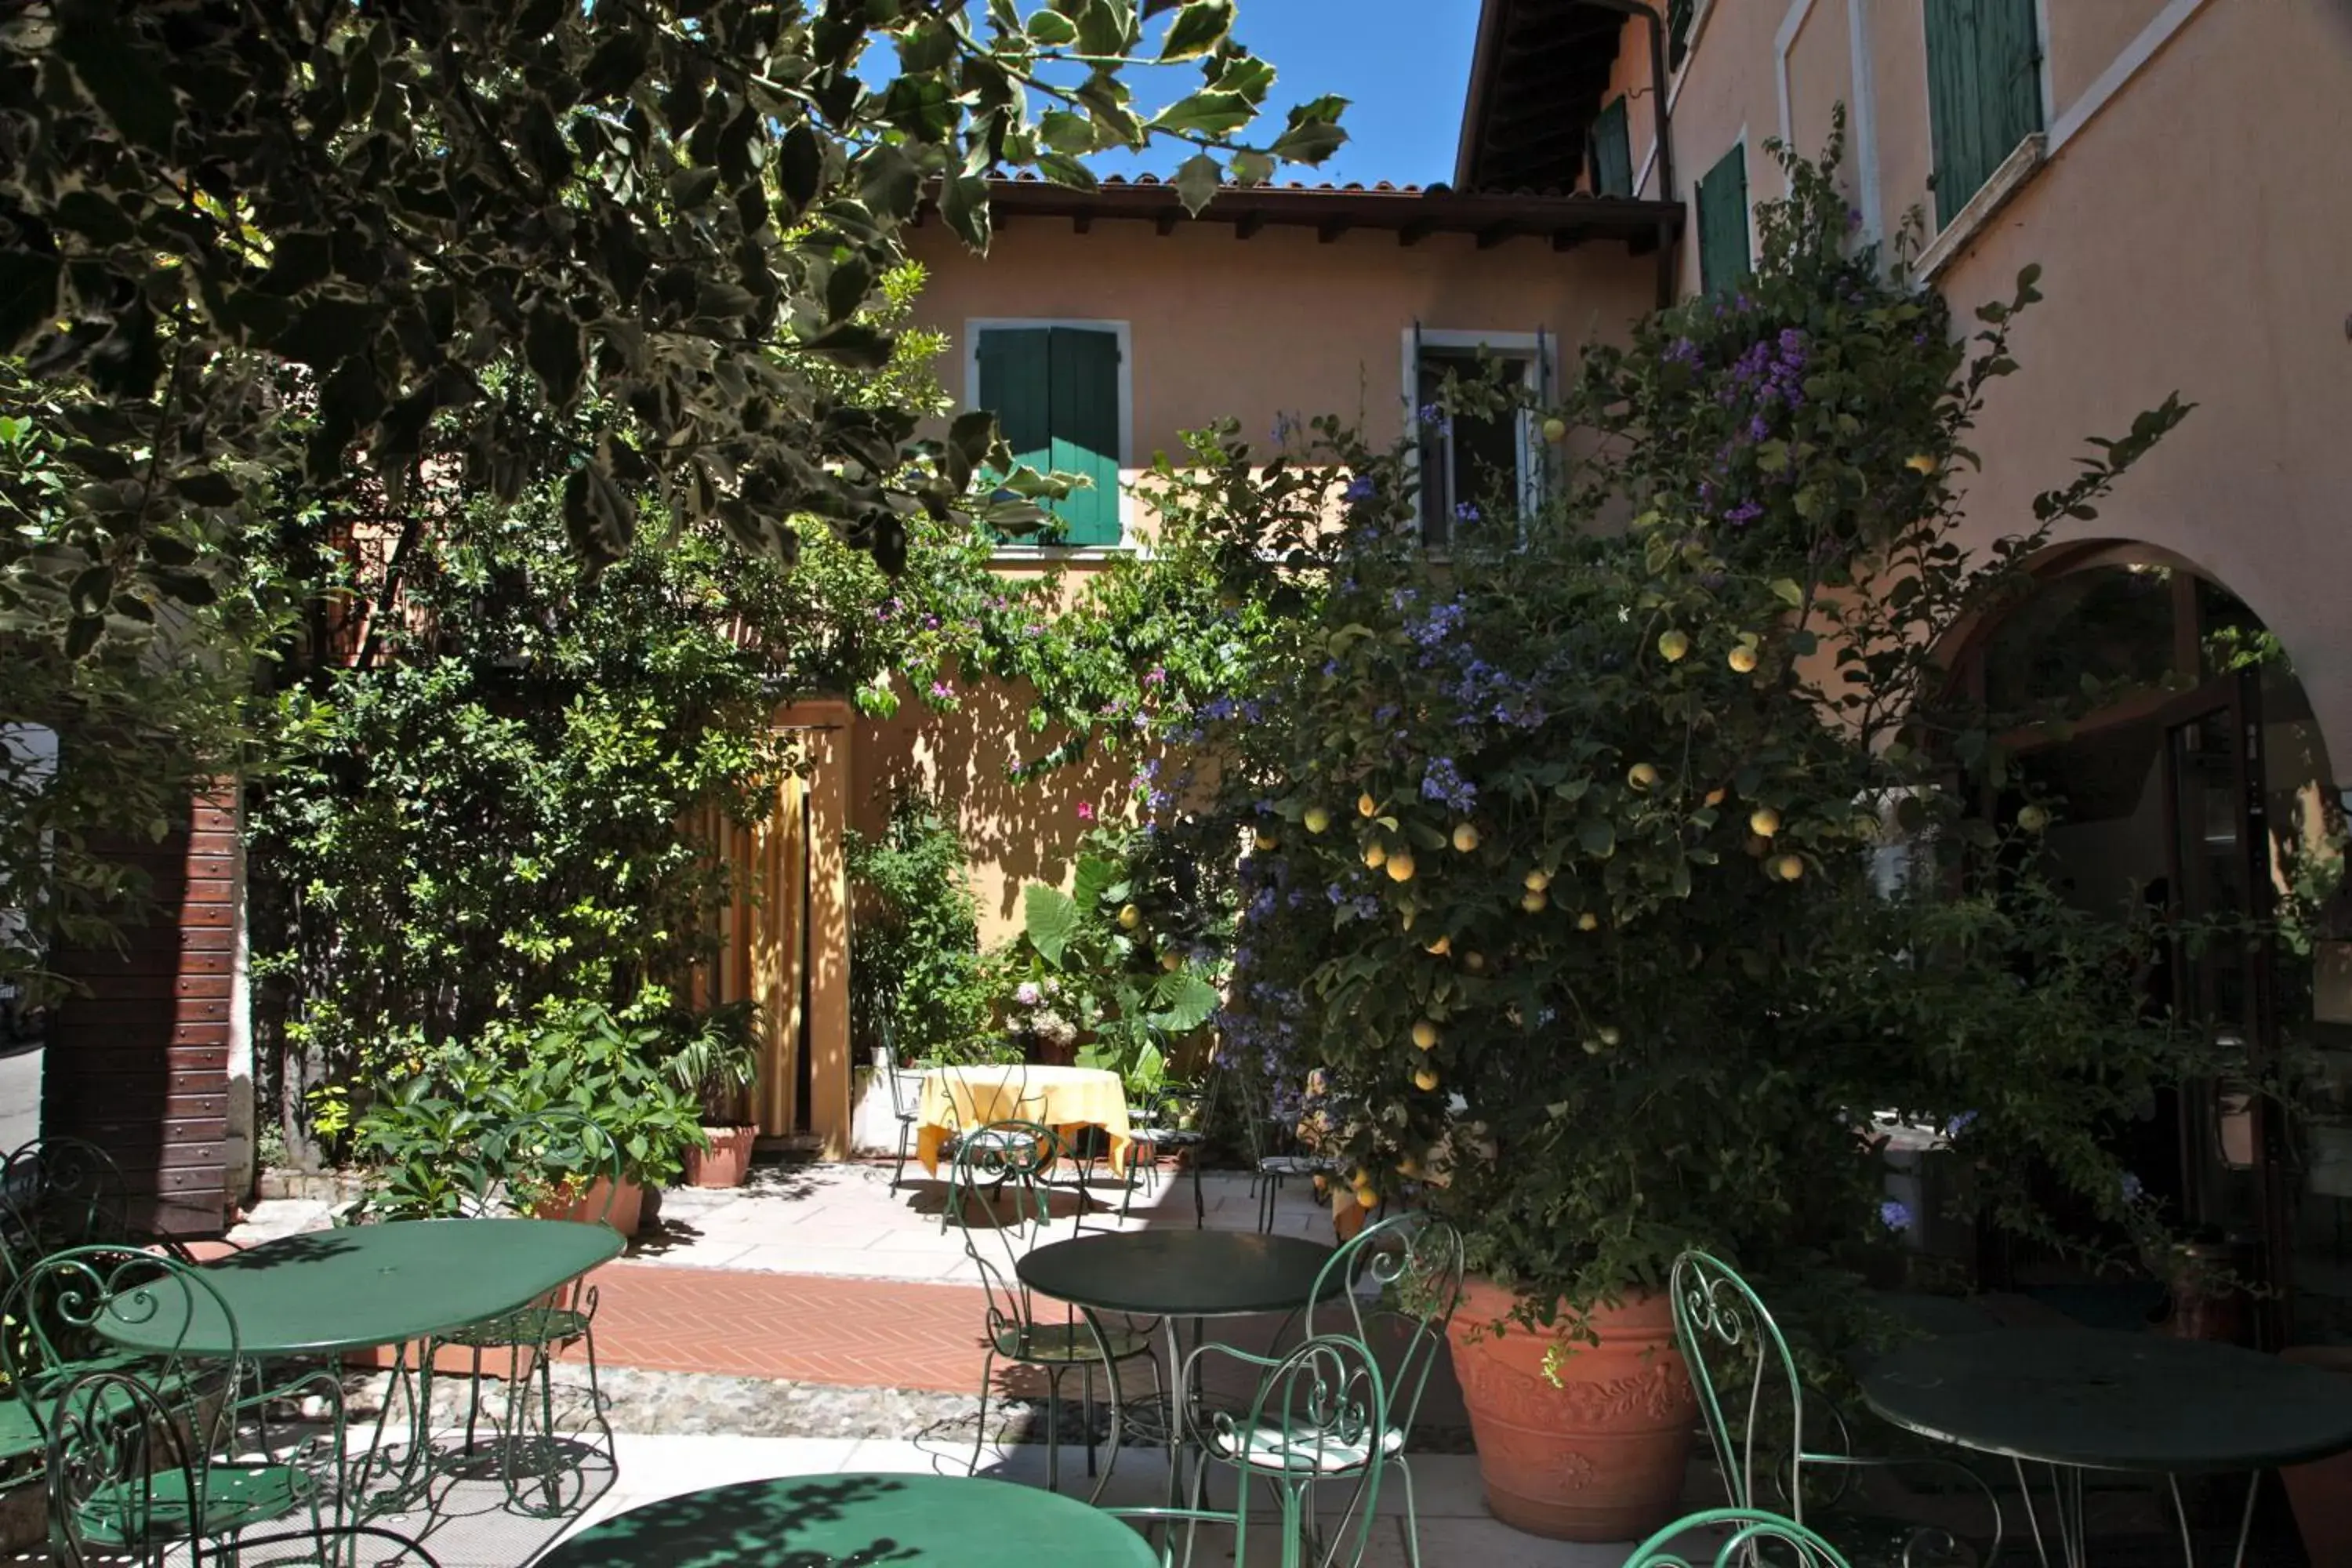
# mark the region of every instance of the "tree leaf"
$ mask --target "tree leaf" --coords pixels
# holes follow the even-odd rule
[[[1256,114],[1254,106],[1237,95],[1205,89],[1166,106],[1147,123],[1150,129],[1178,135],[1191,134],[1216,138],[1227,136],[1249,124]]]
[[[1031,42],[1044,47],[1059,48],[1075,43],[1078,37],[1077,26],[1070,18],[1052,10],[1041,9],[1028,18],[1024,30]]]
[[[1347,142],[1346,132],[1337,122],[1350,100],[1338,95],[1326,95],[1290,110],[1286,128],[1270,150],[1275,156],[1286,162],[1313,164],[1323,162]]]
[[[1159,58],[1162,63],[1192,59],[1209,53],[1226,38],[1234,24],[1235,9],[1233,0],[1188,0],[1171,23]]]
[[[1076,935],[1081,916],[1076,901],[1060,889],[1034,883],[1025,890],[1024,901],[1024,931],[1033,947],[1049,963],[1058,967],[1072,938]]]
[[[1207,206],[1218,189],[1223,171],[1214,157],[1204,152],[1187,159],[1177,170],[1172,182],[1188,214],[1196,216]]]
[[[58,258],[11,247],[0,250],[0,354],[12,353],[47,328],[53,326],[58,314],[62,265]]]

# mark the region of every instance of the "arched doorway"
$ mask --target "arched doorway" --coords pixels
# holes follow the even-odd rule
[[[2099,542],[2065,547],[2041,561],[2034,590],[1972,633],[1954,662],[1955,673],[1995,713],[2072,713],[2066,723],[2022,724],[2004,737],[2021,781],[2064,799],[2064,813],[2042,838],[2048,870],[2085,910],[2126,917],[2160,913],[2178,921],[2290,918],[2287,941],[2173,942],[2152,950],[2142,967],[2147,1001],[2208,1033],[2226,1066],[2217,1078],[2159,1091],[2137,1124],[2117,1131],[2116,1148],[2179,1225],[2221,1247],[2264,1288],[2248,1331],[2264,1344],[2352,1341],[2352,962],[2310,896],[2342,815],[2323,735],[2286,654],[2244,602],[2190,562],[2149,547]],[[2037,1285],[2032,1260],[1988,1260],[2012,1288],[2046,1290],[2087,1310],[2132,1311],[2131,1288],[2112,1289],[2104,1307],[2080,1283]],[[2273,1079],[2298,1084],[2313,1113],[2290,1118],[2253,1090]]]

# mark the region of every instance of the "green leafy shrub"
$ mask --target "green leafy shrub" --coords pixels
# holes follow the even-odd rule
[[[955,1063],[987,1059],[998,1051],[989,1035],[990,989],[978,939],[978,906],[967,881],[965,848],[953,825],[928,797],[910,791],[897,797],[883,832],[871,837],[850,830],[846,842],[846,864],[854,892],[850,963],[851,1027],[861,1051],[887,1044],[900,1063],[919,1059]]]
[[[1077,1047],[1077,1065],[1119,1072],[1132,1095],[1149,1093],[1163,1081],[1172,1044],[1203,1026],[1217,1007],[1218,994],[1206,967],[1209,951],[1154,923],[1153,915],[1181,906],[1171,897],[1181,871],[1179,863],[1153,853],[1153,836],[1113,827],[1091,831],[1076,858],[1070,892],[1037,884],[1024,889],[1024,927],[1006,956],[1004,974],[1013,983],[999,1002],[1008,1029]]]
[[[666,1065],[676,1057],[676,1041],[659,1019],[586,1002],[550,1002],[520,1020],[494,1022],[476,1037],[421,1048],[381,1085],[354,1124],[354,1153],[373,1174],[364,1209],[384,1219],[455,1215],[488,1177],[505,1182],[521,1205],[594,1175],[593,1151],[574,1148],[571,1162],[541,1152],[529,1168],[486,1154],[486,1145],[502,1129],[531,1112],[565,1109],[586,1116],[618,1146],[625,1175],[652,1188],[677,1181],[688,1151],[706,1147],[698,1102]]]

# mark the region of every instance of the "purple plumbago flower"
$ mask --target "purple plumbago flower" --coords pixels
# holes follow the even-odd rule
[[[1345,901],[1347,897],[1344,889],[1337,882],[1328,885],[1326,891],[1329,902],[1336,906]]]
[[[1358,920],[1370,921],[1379,917],[1382,907],[1378,897],[1367,894],[1359,896],[1354,899],[1350,907]]]
[[[2144,1197],[2146,1189],[2141,1180],[2135,1174],[2126,1172],[2121,1180],[2121,1193],[2124,1202],[2128,1205],[2138,1203]]]
[[[1421,790],[1423,798],[1443,803],[1454,810],[1466,812],[1474,807],[1476,798],[1476,788],[1462,776],[1454,761],[1448,757],[1432,758],[1425,766]]]
[[[1881,1222],[1888,1230],[1898,1233],[1910,1230],[1916,1225],[1916,1216],[1907,1205],[1898,1201],[1889,1200],[1880,1205],[1879,1216]]]
[[[1466,524],[1474,524],[1480,521],[1481,515],[1480,510],[1474,504],[1469,502],[1460,502],[1454,509],[1454,517],[1457,521]]]
[[[1371,499],[1375,488],[1370,477],[1363,475],[1357,475],[1350,479],[1343,491],[1343,499],[1352,504],[1360,504]]]
[[[1167,672],[1163,667],[1155,667],[1144,676],[1144,683],[1149,686],[1163,684],[1167,679]]]
[[[1979,1117],[1977,1110],[1963,1110],[1950,1118],[1944,1128],[1947,1138],[1957,1138]]]
[[[944,700],[953,698],[953,689],[944,680],[934,680],[929,687],[930,696],[936,700]]]

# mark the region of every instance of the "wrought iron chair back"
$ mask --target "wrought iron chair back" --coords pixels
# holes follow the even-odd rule
[[[1204,1468],[1194,1467],[1187,1508],[1111,1510],[1140,1523],[1226,1522],[1234,1526],[1235,1568],[1246,1568],[1253,1479],[1265,1484],[1278,1498],[1283,1568],[1299,1568],[1306,1561],[1318,1515],[1312,1490],[1318,1483],[1340,1482],[1353,1489],[1315,1559],[1319,1568],[1360,1564],[1368,1548],[1383,1469],[1392,1458],[1387,1436],[1393,1425],[1385,1382],[1370,1347],[1346,1334],[1314,1335],[1279,1357],[1260,1357],[1211,1342],[1188,1356],[1180,1388],[1201,1388],[1203,1358],[1222,1358],[1261,1369],[1245,1407],[1188,1405],[1188,1421],[1206,1455],[1242,1472],[1231,1514],[1203,1509]]]
[[[236,1324],[219,1293],[198,1271],[173,1258],[124,1245],[94,1245],[57,1251],[24,1266],[0,1310],[8,1331],[0,1336],[0,1363],[46,1439],[50,1436],[48,1408],[57,1392],[83,1373],[134,1367],[152,1386],[173,1391],[195,1381],[186,1343],[199,1334],[209,1363],[231,1396],[219,1401],[215,1424],[230,1418],[242,1357]],[[121,1351],[101,1329],[109,1321],[137,1332],[142,1347],[136,1354]],[[226,1434],[217,1425],[194,1435],[206,1443]]]
[[[1044,1226],[1044,1173],[1065,1153],[1061,1140],[1052,1129],[1034,1122],[1009,1120],[988,1122],[965,1132],[958,1147],[951,1176],[949,1213],[961,1222],[966,1253],[978,1268],[988,1302],[988,1325],[992,1342],[1025,1345],[1036,1327],[1028,1291],[1018,1280],[1016,1267]],[[1003,1200],[1011,1197],[1012,1223],[1007,1223]]]
[[[0,1161],[0,1229],[15,1233],[18,1247],[36,1253],[91,1244],[129,1241],[128,1185],[116,1161],[98,1145],[79,1138],[58,1136],[29,1141]]]
[[[1465,1270],[1464,1243],[1459,1231],[1448,1221],[1416,1210],[1364,1227],[1327,1262],[1318,1275],[1306,1316],[1306,1333],[1344,1333],[1379,1351],[1392,1335],[1402,1338],[1402,1352],[1384,1375],[1391,1420],[1401,1431],[1409,1433],[1431,1371],[1445,1343],[1448,1324],[1463,1296]]]
[[[1711,1255],[1695,1250],[1681,1254],[1671,1271],[1670,1292],[1677,1340],[1697,1394],[1701,1415],[1734,1509],[1756,1508],[1759,1458],[1774,1470],[1783,1464],[1794,1470],[1804,1449],[1804,1397],[1796,1363],[1779,1327],[1759,1295],[1734,1269]],[[1791,1514],[1801,1525],[1804,1517],[1801,1477],[1791,1474],[1781,1482]],[[1788,1422],[1785,1449],[1769,1436],[1783,1412]],[[1717,1374],[1727,1371],[1730,1404]]]
[[[1747,1568],[1760,1563],[1775,1568],[1850,1568],[1846,1559],[1825,1540],[1801,1523],[1760,1509],[1738,1507],[1695,1513],[1668,1525],[1637,1546],[1622,1568]],[[1712,1554],[1685,1555],[1672,1550],[1680,1538],[1697,1531],[1725,1532]]]

